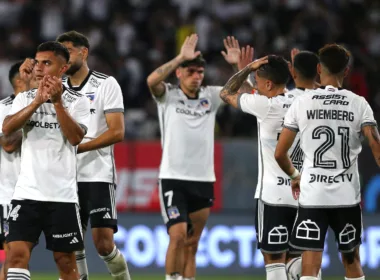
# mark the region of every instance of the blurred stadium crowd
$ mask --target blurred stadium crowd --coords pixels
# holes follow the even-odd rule
[[[366,0],[0,0],[0,96],[4,97],[10,94],[11,89],[7,77],[10,64],[16,60],[33,56],[38,43],[48,40],[54,40],[57,34],[73,29],[88,35],[91,44],[89,64],[92,69],[115,76],[122,87],[126,112],[126,139],[156,139],[159,135],[156,107],[146,86],[145,79],[150,72],[176,55],[185,37],[193,32],[199,33],[199,47],[207,61],[205,84],[223,85],[234,72],[224,60],[220,52],[223,48],[223,38],[229,35],[235,36],[242,45],[249,44],[255,46],[255,58],[270,53],[282,54],[289,59],[291,48],[296,47],[302,50],[316,51],[327,42],[343,43],[353,53],[352,70],[344,86],[368,99],[377,115],[380,104],[380,80],[377,73],[380,66],[380,1]],[[225,106],[218,114],[217,136],[222,137],[244,137],[256,134],[256,122],[253,117],[236,111],[230,106]]]

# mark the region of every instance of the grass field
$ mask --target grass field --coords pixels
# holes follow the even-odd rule
[[[200,276],[195,279],[200,280],[232,280],[230,279],[237,280],[265,280],[265,276],[255,276],[257,277],[249,276]],[[163,275],[159,276],[160,275],[132,275],[132,280],[164,280],[165,278]],[[32,279],[45,280],[56,280],[58,279],[57,275],[51,274],[32,274]],[[90,280],[112,280],[111,276],[105,275],[90,275]],[[336,277],[323,277],[323,280],[341,280],[345,278],[341,276]],[[378,277],[366,277],[366,280],[378,280]]]

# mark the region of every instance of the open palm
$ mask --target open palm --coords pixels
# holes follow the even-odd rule
[[[240,49],[238,40],[236,39],[232,36],[229,36],[223,40],[225,48],[227,52],[223,51],[221,52],[224,58],[228,63],[232,65],[236,65],[239,63],[241,55],[241,51]]]
[[[186,37],[186,38],[181,48],[180,55],[183,60],[192,60],[196,58],[197,56],[201,54],[201,52],[199,51],[195,51],[196,45],[197,45],[198,37],[196,34],[192,34],[192,35]]]

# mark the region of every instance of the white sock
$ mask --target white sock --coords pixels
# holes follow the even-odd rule
[[[131,280],[126,262],[123,256],[117,248],[116,246],[115,246],[112,252],[107,256],[100,256],[104,261],[111,275],[114,280]]]
[[[266,272],[266,279],[269,280],[287,280],[287,275],[286,271],[285,264],[281,263],[273,263],[275,264],[270,264],[265,266]]]
[[[290,260],[286,265],[286,270],[290,280],[299,280],[302,274],[302,258],[300,257]]]
[[[361,276],[363,277],[355,278],[349,278],[345,277],[345,280],[365,280],[365,276]]]
[[[85,250],[80,250],[82,251],[77,251],[75,252],[76,258],[76,262],[78,270],[80,277],[81,280],[88,280],[89,278],[88,273],[89,275],[88,270],[86,258]]]
[[[29,270],[25,269],[17,268],[10,268],[8,269],[7,278],[5,279],[10,280],[29,280],[31,279]]]
[[[318,280],[318,278],[317,277],[307,276],[303,276],[299,279],[302,280]]]
[[[167,274],[165,278],[167,280],[183,280],[183,277],[182,276],[178,274],[170,275]]]
[[[183,278],[183,280],[195,280],[195,277],[190,277],[192,278]]]

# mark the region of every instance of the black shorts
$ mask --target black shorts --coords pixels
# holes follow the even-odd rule
[[[66,252],[70,253],[79,250],[83,249],[83,238],[80,224],[79,211],[78,207],[76,203],[55,202],[46,202],[30,200],[11,200],[11,210],[8,216],[9,229],[9,233],[6,237],[6,242],[23,241],[34,243],[39,239],[41,232],[44,232],[47,249],[56,252]]]
[[[288,247],[292,229],[297,215],[297,208],[285,206],[275,206],[266,204],[262,200],[257,200],[255,220],[255,224],[257,239],[257,248],[266,253],[275,254],[290,251],[288,250],[295,251]]]
[[[293,230],[290,243],[294,247],[301,250],[316,251],[323,251],[326,233],[330,226],[334,232],[339,251],[344,253],[352,251],[361,244],[362,226],[362,213],[360,205],[353,206],[334,208],[308,208],[300,206],[298,210],[297,218]]]
[[[115,194],[116,190],[116,185],[104,182],[78,182],[78,191],[80,210],[80,215],[82,223],[82,228],[86,231],[88,221],[90,218],[91,228],[112,228],[116,234],[118,230],[117,223],[116,196]]]
[[[161,212],[164,222],[167,226],[167,230],[173,225],[178,223],[185,222],[190,224],[189,214],[205,208],[209,208],[213,206],[214,196],[214,187],[212,182],[206,182],[190,181],[171,179],[161,179],[159,182],[159,192]]]
[[[3,245],[5,243],[7,234],[8,234],[8,224],[7,219],[10,209],[10,205],[8,204],[0,204],[0,250],[4,250]]]

